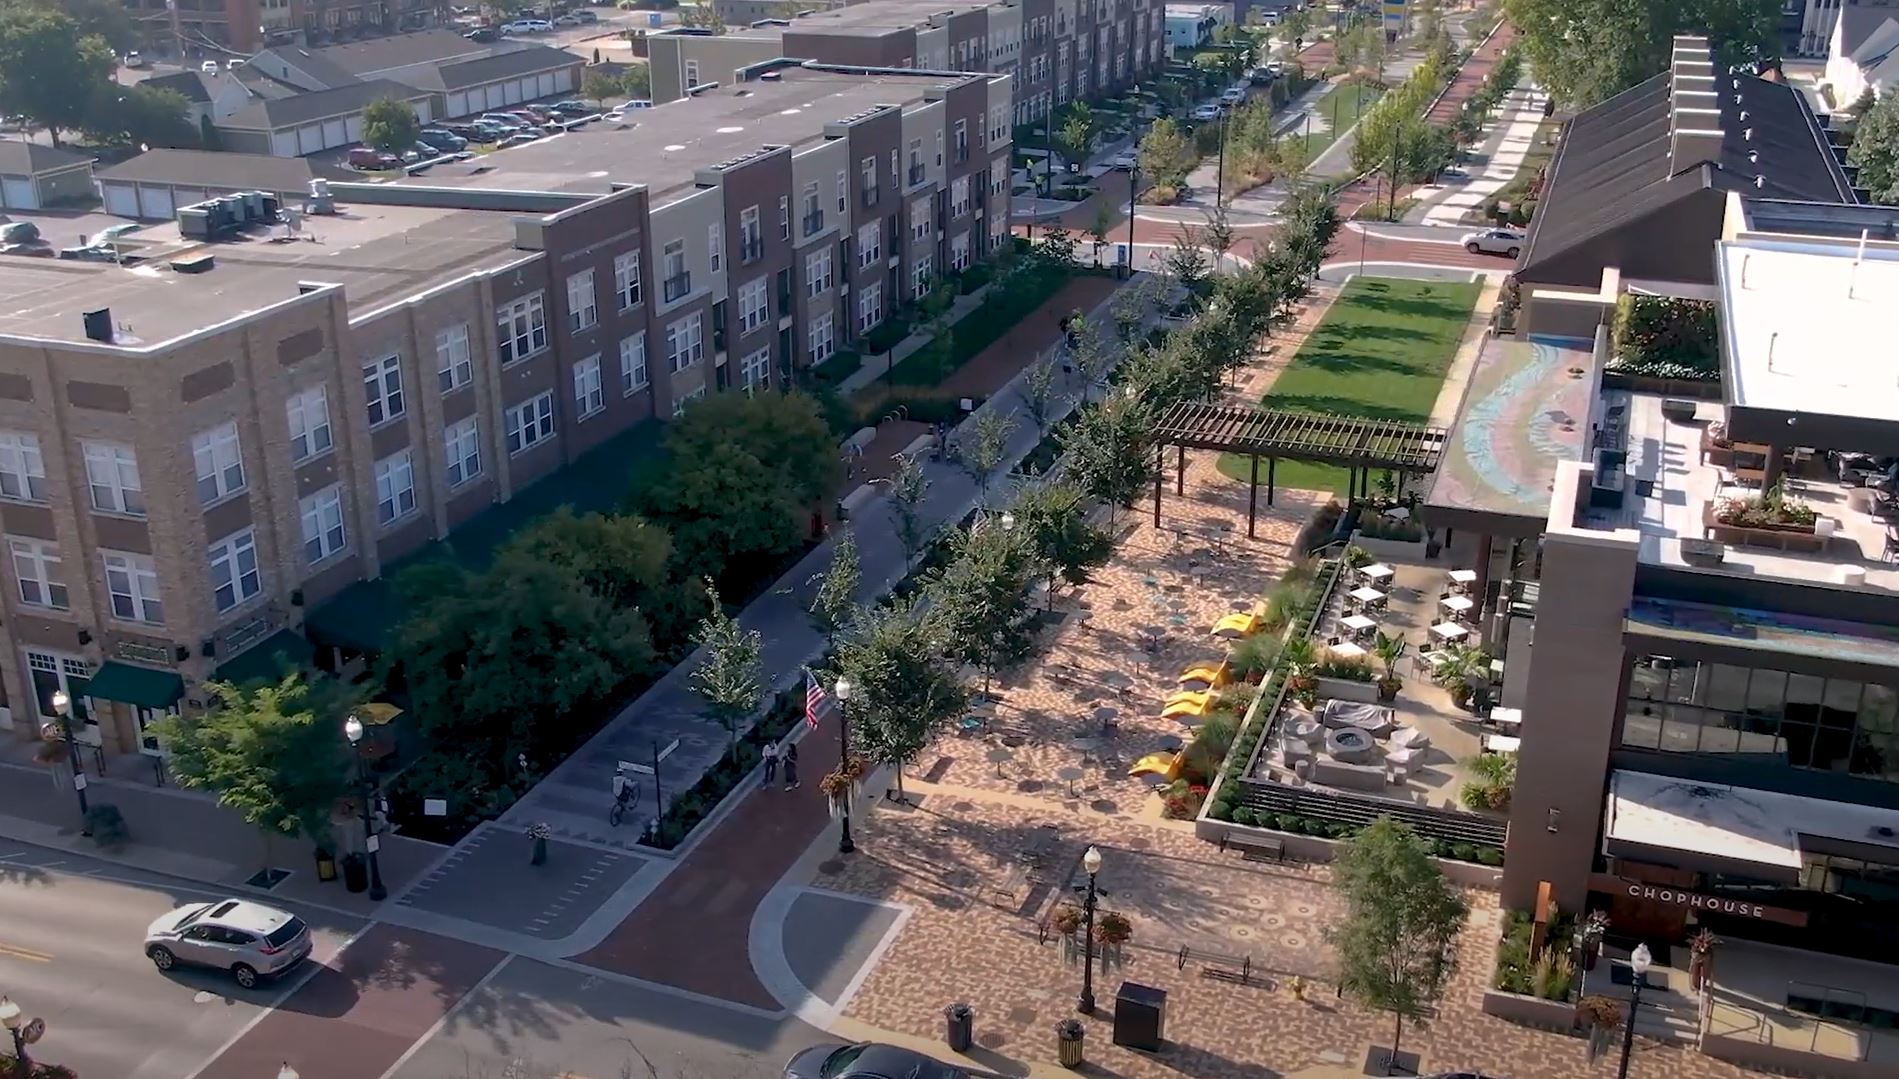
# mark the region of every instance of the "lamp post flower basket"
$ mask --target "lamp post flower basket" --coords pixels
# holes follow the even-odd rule
[[[527,829],[527,834],[532,842],[530,863],[537,866],[545,864],[547,857],[547,843],[552,834],[552,828],[545,822],[536,822]]]
[[[1071,903],[1062,903],[1051,913],[1048,924],[1050,929],[1060,940],[1063,963],[1072,966],[1081,963],[1084,953],[1081,933],[1084,923],[1084,913],[1080,907]]]
[[[1577,1018],[1584,1028],[1587,1041],[1589,1062],[1593,1063],[1607,1053],[1622,1022],[1622,1009],[1620,1004],[1613,999],[1597,995],[1583,997],[1577,1007]]]
[[[1132,937],[1132,926],[1127,917],[1115,911],[1105,911],[1098,916],[1094,929],[1094,942],[1103,972],[1121,967],[1124,963],[1124,946]]]
[[[832,818],[836,819],[841,815],[848,800],[854,800],[860,796],[862,780],[868,774],[868,763],[863,757],[854,754],[819,780],[819,789],[826,799]]]
[[[1697,992],[1707,991],[1711,982],[1714,951],[1722,943],[1720,939],[1704,926],[1690,939],[1691,953],[1691,979],[1693,987]]]

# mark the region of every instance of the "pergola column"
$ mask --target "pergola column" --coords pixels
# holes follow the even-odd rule
[[[1247,531],[1248,539],[1256,537],[1256,528],[1259,476],[1259,457],[1255,455],[1249,455],[1250,468],[1248,510]]]

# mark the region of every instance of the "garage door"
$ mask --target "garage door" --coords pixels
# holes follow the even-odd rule
[[[554,73],[556,92],[568,92],[574,89],[573,69],[565,68]]]
[[[9,178],[0,179],[0,206],[15,209],[35,209],[38,205],[36,191],[30,178]]]
[[[271,134],[271,154],[278,156],[290,157],[299,156],[300,152],[298,140],[296,133],[292,132],[276,132]]]
[[[325,121],[323,125],[323,146],[327,149],[346,145],[348,141],[345,122],[340,119]]]
[[[142,217],[154,219],[166,219],[171,217],[173,213],[172,191],[168,186],[154,186],[140,185],[139,190],[139,200]]]
[[[447,95],[446,102],[446,114],[451,117],[457,117],[469,115],[473,111],[469,107],[468,99],[469,95],[465,92],[455,92]]]
[[[518,91],[523,101],[533,100],[538,94],[537,82],[532,76],[517,80]]]
[[[173,187],[171,192],[175,207],[183,207],[202,202],[208,197],[208,193],[205,189]]]
[[[322,132],[321,125],[310,125],[297,129],[298,155],[306,155],[319,152],[323,149]]]
[[[543,97],[551,96],[556,93],[555,79],[553,72],[538,74],[538,96]]]
[[[509,105],[517,104],[522,101],[518,79],[501,84],[502,99],[504,104]]]
[[[361,116],[347,117],[345,123],[345,135],[348,142],[353,143],[362,141],[363,137],[362,132],[363,122]]]
[[[130,184],[101,184],[103,202],[107,211],[115,216],[126,217],[136,217],[140,214],[136,189]]]
[[[414,102],[414,108],[420,122],[427,125],[433,120],[432,101],[427,99]]]

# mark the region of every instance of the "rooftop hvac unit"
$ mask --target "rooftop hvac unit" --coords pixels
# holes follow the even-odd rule
[[[177,213],[177,219],[181,235],[186,238],[206,242],[215,240],[211,233],[210,216],[207,210],[201,205],[193,205],[180,208]]]

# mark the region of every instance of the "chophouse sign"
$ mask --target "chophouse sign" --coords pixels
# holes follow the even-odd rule
[[[1807,925],[1808,917],[1804,912],[1701,893],[1675,887],[1625,879],[1620,877],[1598,874],[1592,877],[1591,885],[1594,890],[1646,902],[1798,926]]]

